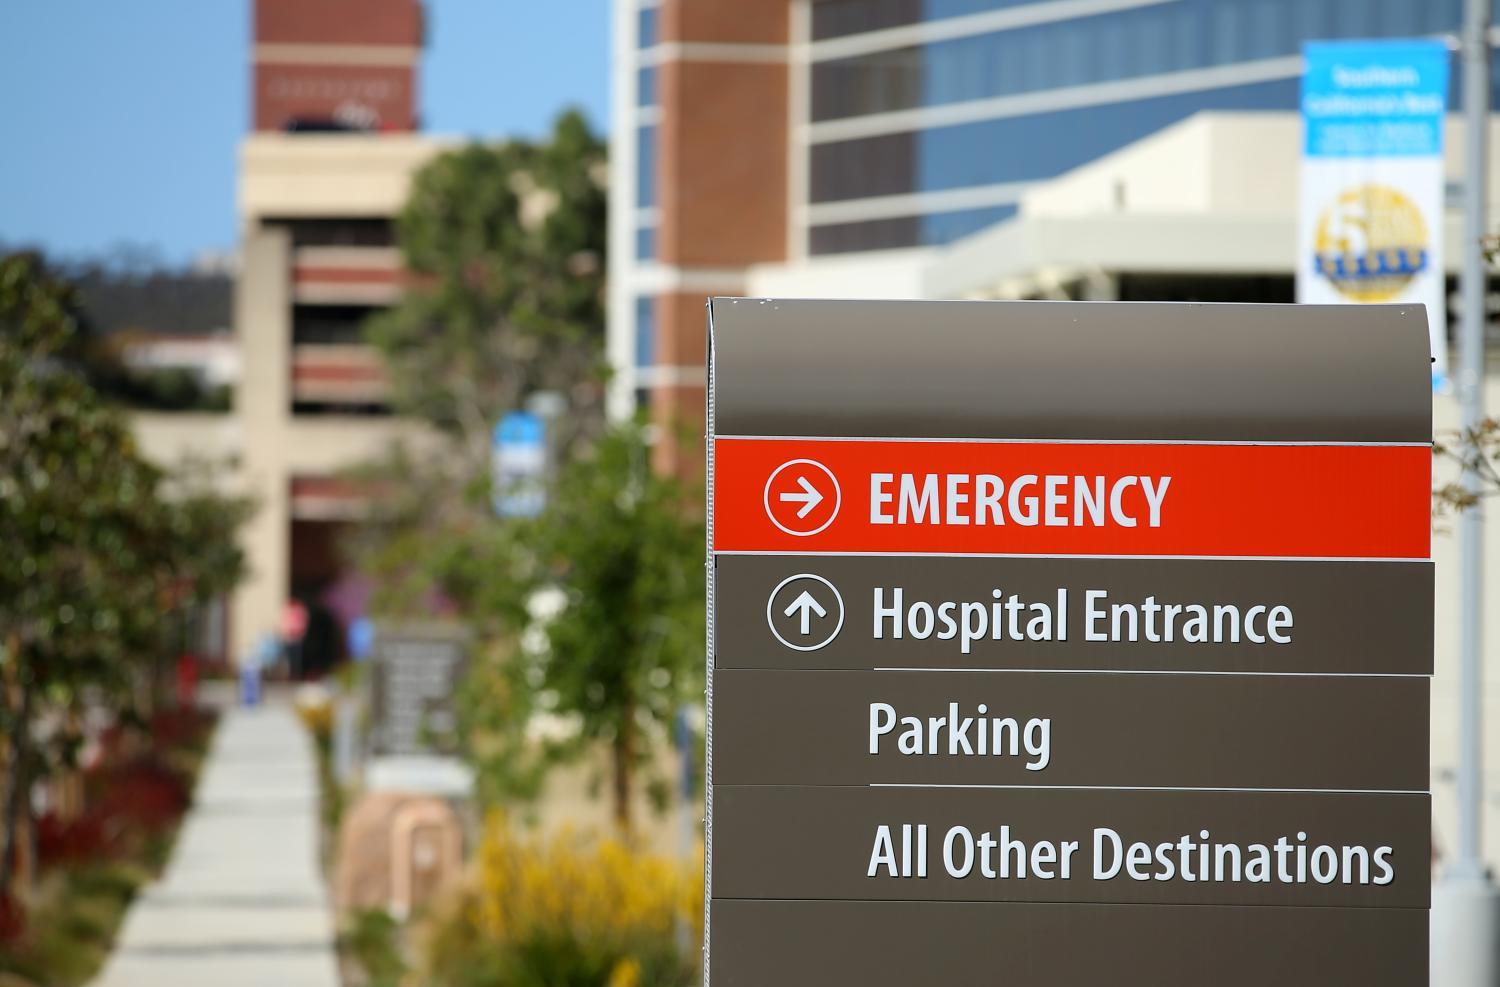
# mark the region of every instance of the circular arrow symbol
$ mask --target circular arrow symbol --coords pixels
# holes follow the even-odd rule
[[[773,635],[785,646],[798,651],[813,651],[823,648],[840,633],[845,615],[842,597],[834,585],[823,577],[808,572],[786,577],[772,590],[767,605],[767,621]]]
[[[764,490],[763,501],[768,517],[783,532],[799,537],[816,534],[826,529],[836,516],[841,505],[841,490],[832,472],[823,464],[811,459],[794,459],[783,464],[771,473]]]

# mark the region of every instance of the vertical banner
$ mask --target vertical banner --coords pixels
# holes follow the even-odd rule
[[[1427,309],[1432,350],[1434,388],[1446,381],[1446,302],[1442,251],[1444,190],[1442,141],[1450,56],[1445,45],[1437,41],[1405,41],[1313,43],[1306,45],[1302,101],[1305,137],[1299,217],[1297,301],[1307,303],[1423,303]]]
[[[505,414],[494,429],[492,444],[492,502],[497,515],[504,517],[535,517],[545,506],[546,426],[540,417],[525,411],[513,411]]]

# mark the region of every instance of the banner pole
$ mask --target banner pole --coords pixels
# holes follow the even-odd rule
[[[1458,776],[1459,826],[1455,856],[1434,888],[1430,952],[1431,983],[1436,987],[1488,987],[1500,981],[1500,899],[1483,863],[1481,835],[1483,804],[1482,747],[1482,630],[1483,524],[1482,505],[1463,511],[1458,524],[1460,547],[1460,742]],[[1467,0],[1462,50],[1466,135],[1464,178],[1463,249],[1457,390],[1463,429],[1468,432],[1484,419],[1486,264],[1484,245],[1487,200],[1490,87],[1490,0]],[[1477,495],[1483,492],[1477,472],[1466,469],[1461,480],[1466,490]]]
[[[1490,94],[1489,43],[1490,0],[1468,0],[1464,40],[1462,45],[1466,131],[1461,312],[1459,343],[1461,372],[1458,391],[1464,431],[1473,430],[1484,418],[1484,393],[1486,263],[1484,249],[1488,167],[1488,125]],[[1483,520],[1482,505],[1463,512],[1459,525],[1461,556],[1461,755],[1458,782],[1460,809],[1459,841],[1452,871],[1456,877],[1483,878],[1481,843],[1482,807],[1482,640]],[[1468,469],[1462,478],[1466,490],[1479,496],[1483,486],[1477,472]]]

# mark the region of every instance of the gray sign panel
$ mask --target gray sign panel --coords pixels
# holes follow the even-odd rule
[[[1026,987],[1094,987],[1123,984],[1156,987],[1283,987],[1410,987],[1427,983],[1428,914],[1424,909],[1369,909],[1161,905],[1129,908],[1115,905],[739,900],[715,901],[708,980],[717,987],[825,987],[829,985],[983,987],[1014,984]]]
[[[462,628],[438,623],[382,624],[378,629],[372,663],[372,700],[371,745],[374,753],[396,755],[451,752],[457,743],[454,696],[463,668],[467,637]]]
[[[1116,304],[1037,302],[845,302],[718,298],[711,304],[714,435],[1211,441],[1426,442],[1430,441],[1430,358],[1425,309],[1421,305],[1375,306]]]
[[[1280,905],[1426,908],[1430,898],[1430,799],[1426,794],[1400,795],[1056,789],[993,790],[842,787],[737,786],[720,784],[717,788],[713,891],[720,898],[770,899],[981,901]]]
[[[1371,673],[1429,675],[1432,668],[1433,570],[1430,562],[1237,561],[1214,559],[901,558],[818,555],[766,556],[720,555],[716,563],[718,668],[867,668],[878,667]],[[1136,641],[1088,641],[1088,616],[1095,613],[1094,630],[1107,631],[1114,604],[1130,604],[1137,627]],[[938,607],[954,601],[952,634],[934,614],[934,631],[921,639],[911,634],[912,607]],[[1278,642],[1266,635],[1266,614],[1283,605],[1292,618]],[[1195,642],[1182,606],[1205,606],[1204,641]],[[786,612],[804,589],[828,616],[806,610],[807,634],[802,634],[803,611]],[[1039,640],[1025,634],[1040,605],[1049,614],[1048,639]],[[809,581],[784,583],[790,575],[806,573],[827,581],[825,587]],[[1163,606],[1176,606],[1169,641]],[[1066,590],[1066,610],[1059,622],[1059,590]],[[840,616],[843,626],[822,644]],[[877,602],[887,609],[877,621]]]
[[[980,784],[1426,791],[1429,681],[1423,677],[851,671],[723,670],[715,671],[715,782],[720,784],[861,785],[876,783]]]

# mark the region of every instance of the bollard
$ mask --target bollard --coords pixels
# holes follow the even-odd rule
[[[261,668],[257,662],[247,662],[240,668],[240,696],[241,706],[252,707],[259,705],[261,698]]]
[[[1430,987],[1489,987],[1500,982],[1500,896],[1487,880],[1450,880],[1437,881],[1433,888],[1430,952]]]

